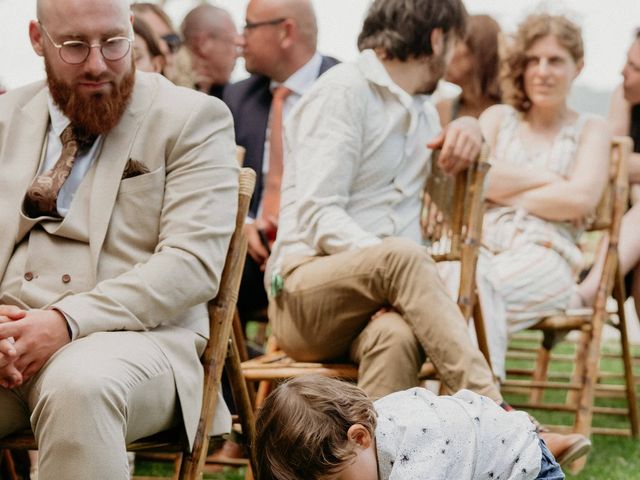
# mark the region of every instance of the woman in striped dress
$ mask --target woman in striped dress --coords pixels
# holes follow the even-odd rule
[[[577,244],[583,221],[596,207],[606,182],[611,134],[603,118],[592,115],[579,114],[568,107],[567,100],[571,86],[583,66],[583,46],[579,27],[564,17],[537,13],[526,18],[506,47],[502,61],[501,80],[505,104],[489,108],[480,118],[483,134],[491,146],[492,164],[485,194],[490,203],[484,219],[483,244],[478,262],[477,279],[481,305],[488,335],[493,369],[499,378],[504,378],[504,365],[508,335],[537,323],[541,318],[565,309],[577,301],[576,278],[582,266],[582,256]]]

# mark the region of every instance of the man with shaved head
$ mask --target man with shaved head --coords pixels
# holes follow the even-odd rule
[[[223,99],[231,109],[235,122],[236,142],[246,149],[244,165],[253,168],[258,174],[256,188],[251,204],[248,222],[245,228],[249,241],[248,254],[239,295],[238,306],[243,319],[266,307],[268,302],[263,286],[263,271],[277,230],[280,184],[282,169],[282,124],[293,107],[319,76],[338,62],[334,59],[317,53],[317,26],[315,14],[310,0],[250,0],[246,12],[246,22],[242,37],[242,50],[246,69],[252,74],[251,78],[226,87]]]
[[[190,53],[196,82],[195,87],[200,91],[221,98],[225,87],[229,81],[237,59],[240,37],[232,20],[227,10],[208,4],[202,4],[191,10],[184,19],[181,28],[185,45]]]
[[[38,0],[38,19],[29,24],[29,36],[35,52],[43,57],[48,80],[15,89],[0,98],[0,316],[0,437],[31,426],[40,449],[39,479],[124,479],[129,477],[125,443],[180,424],[191,442],[196,431],[202,396],[202,370],[199,360],[209,332],[205,302],[216,294],[235,217],[238,174],[231,116],[222,102],[170,83],[162,76],[135,71],[132,55],[132,18],[127,0]]]

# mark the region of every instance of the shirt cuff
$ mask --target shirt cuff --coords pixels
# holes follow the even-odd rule
[[[68,315],[64,312],[57,308],[52,309],[56,311],[63,315],[67,323],[67,328],[71,341],[75,340],[77,338],[79,331],[79,327],[76,321],[72,317]]]

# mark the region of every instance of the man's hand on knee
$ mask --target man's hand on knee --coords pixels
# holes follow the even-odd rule
[[[428,148],[433,149],[440,148],[441,152],[438,159],[438,163],[444,172],[451,174],[456,174],[465,169],[473,162],[479,153],[483,142],[482,133],[477,119],[470,117],[462,117],[453,121],[435,138],[427,144]]]
[[[14,341],[13,337],[0,339],[0,386],[7,388],[12,388],[18,385],[22,380],[22,376],[15,365],[18,355],[14,345]],[[15,306],[9,305],[0,305],[0,324],[11,322],[24,317],[27,312]]]
[[[23,380],[22,374],[17,368],[15,364],[15,360],[4,357],[0,362],[0,386],[8,389],[16,387],[22,384]],[[9,343],[5,340],[1,340],[0,344],[5,342]]]
[[[18,385],[39,371],[51,356],[70,341],[66,320],[60,312],[53,310],[39,310],[35,309],[27,311],[21,318],[4,317],[11,319],[0,324],[0,341],[14,339],[13,349],[15,349],[17,358],[4,368],[0,368],[0,378],[7,379],[6,375],[15,376],[15,369],[21,374]]]

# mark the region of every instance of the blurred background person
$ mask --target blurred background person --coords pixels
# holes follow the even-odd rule
[[[176,30],[173,28],[171,20],[164,10],[156,4],[148,2],[132,3],[131,8],[134,14],[145,21],[158,38],[160,49],[165,58],[165,65],[163,73],[167,78],[177,85],[184,86],[191,88],[194,84],[190,57],[187,51],[181,48],[182,42]]]
[[[437,107],[443,127],[459,116],[470,116],[478,118],[485,109],[502,101],[498,78],[499,63],[498,44],[498,36],[500,32],[500,27],[494,19],[487,15],[471,15],[468,20],[465,38],[456,42],[453,57],[446,71],[444,79],[460,87],[461,91],[458,96],[438,102]]]
[[[142,71],[156,73],[162,73],[165,65],[165,58],[161,51],[155,35],[145,21],[135,16],[133,24],[134,33],[133,54],[136,68]]]
[[[625,65],[622,71],[623,81],[613,94],[609,117],[614,135],[628,135],[634,140],[634,153],[631,154],[628,168],[632,206],[622,219],[618,248],[619,256],[619,267],[625,278],[627,295],[633,296],[635,304],[636,313],[640,316],[640,158],[640,28],[635,33],[635,38],[628,51]],[[594,302],[603,268],[606,245],[603,243],[598,260],[585,279],[580,285],[579,292],[584,306],[590,306]]]
[[[238,299],[238,308],[243,322],[258,314],[261,318],[268,301],[264,286],[264,268],[277,232],[281,178],[283,163],[283,126],[289,113],[305,92],[309,90],[318,77],[337,63],[336,59],[321,55],[317,50],[317,23],[311,0],[252,0],[248,3],[242,41],[242,49],[247,71],[252,74],[251,78],[230,85],[225,89],[224,98],[234,117],[237,143],[246,149],[244,165],[257,171],[257,181],[249,212],[249,218],[245,227],[248,239],[248,253]]]
[[[606,121],[595,115],[577,113],[568,106],[567,101],[573,82],[583,68],[584,49],[580,28],[565,17],[546,14],[534,14],[525,19],[508,45],[501,63],[501,84],[505,105],[496,105],[486,110],[480,118],[483,134],[491,149],[491,167],[485,194],[490,203],[484,217],[482,247],[477,266],[477,285],[491,353],[491,361],[496,377],[504,379],[508,335],[533,325],[544,317],[578,304],[577,277],[583,265],[583,255],[577,243],[583,221],[597,206],[607,178],[611,133]]]
[[[241,39],[232,18],[226,10],[209,4],[203,4],[194,8],[185,16],[181,28],[184,44],[191,55],[192,66],[195,80],[195,89],[221,99],[225,88],[229,81],[238,56]]]

